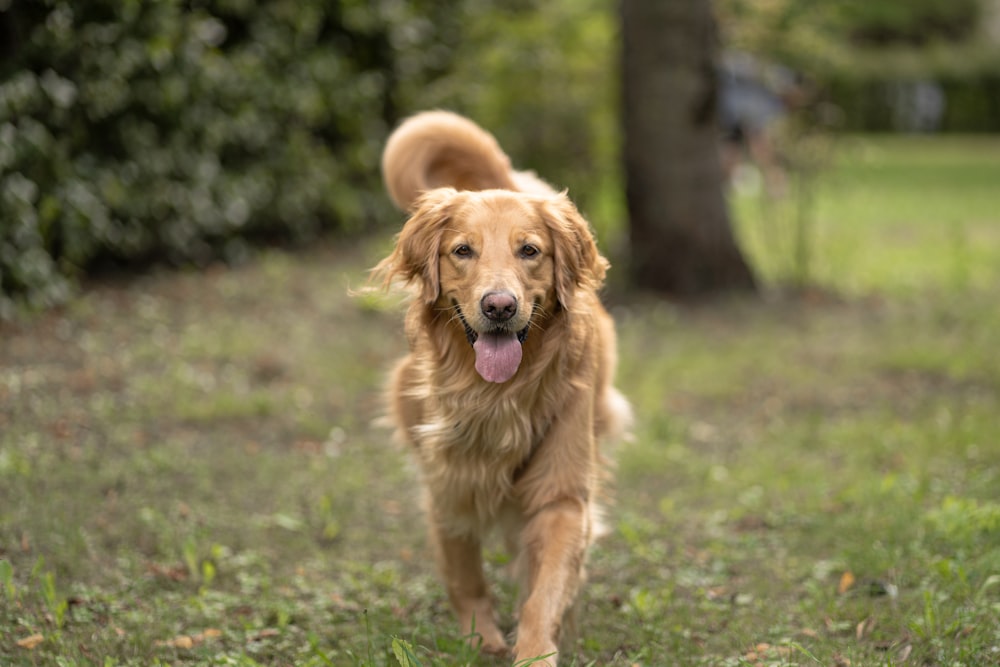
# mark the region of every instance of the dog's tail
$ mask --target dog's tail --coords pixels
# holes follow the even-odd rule
[[[491,134],[464,117],[447,111],[427,111],[408,118],[390,136],[382,156],[383,178],[392,199],[401,210],[407,211],[422,192],[439,187],[451,187],[462,190],[504,189],[537,193],[551,193],[552,189],[528,172],[515,172],[508,157]]]

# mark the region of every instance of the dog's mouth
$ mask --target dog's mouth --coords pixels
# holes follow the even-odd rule
[[[521,330],[513,331],[501,325],[487,331],[479,332],[472,328],[466,319],[459,305],[455,302],[454,307],[465,329],[466,336],[475,353],[476,358],[475,367],[477,371],[484,380],[495,383],[503,383],[509,381],[518,370],[522,357],[522,346],[527,337],[531,322]]]

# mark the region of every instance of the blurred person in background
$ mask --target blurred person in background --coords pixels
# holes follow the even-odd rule
[[[801,104],[804,93],[801,77],[789,68],[764,62],[745,52],[725,52],[722,57],[718,74],[719,96],[719,117],[722,135],[722,165],[727,182],[738,187],[758,187],[762,179],[766,194],[775,197],[783,197],[787,190],[787,178],[780,154],[776,147],[774,134],[778,124],[787,114],[790,109]]]

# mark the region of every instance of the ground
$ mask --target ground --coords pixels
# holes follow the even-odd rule
[[[580,665],[975,665],[1000,663],[1000,357],[995,350],[1000,323],[1000,219],[993,203],[1000,176],[1000,142],[857,139],[841,145],[807,198],[778,203],[734,194],[742,239],[769,288],[762,297],[683,306],[632,293],[612,281],[606,297],[620,327],[620,384],[640,416],[634,440],[608,452],[618,462],[607,535],[593,550],[566,663]],[[393,299],[355,294],[390,240],[386,234],[361,244],[330,241],[307,251],[268,251],[243,266],[95,281],[66,308],[0,326],[0,663],[16,665],[501,665],[464,647],[426,549],[415,470],[380,421],[380,382],[403,348],[400,309]],[[507,580],[503,551],[491,547],[487,562],[508,628],[516,592]],[[806,221],[808,261],[795,252],[798,224]],[[809,289],[770,289],[796,280]]]

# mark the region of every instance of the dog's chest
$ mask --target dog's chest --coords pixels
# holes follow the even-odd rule
[[[426,406],[425,421],[418,429],[419,448],[435,455],[472,462],[480,459],[491,466],[509,459],[518,464],[532,449],[544,431],[544,423],[539,424],[538,409],[527,401],[507,399],[490,394],[440,394]]]
[[[538,409],[521,401],[499,399],[494,395],[439,395],[430,403],[425,422],[416,429],[417,449],[426,481],[438,511],[452,516],[452,525],[468,523],[470,527],[479,527],[492,522],[504,502],[510,499],[516,475],[529,459],[544,436],[548,421],[538,417]]]

